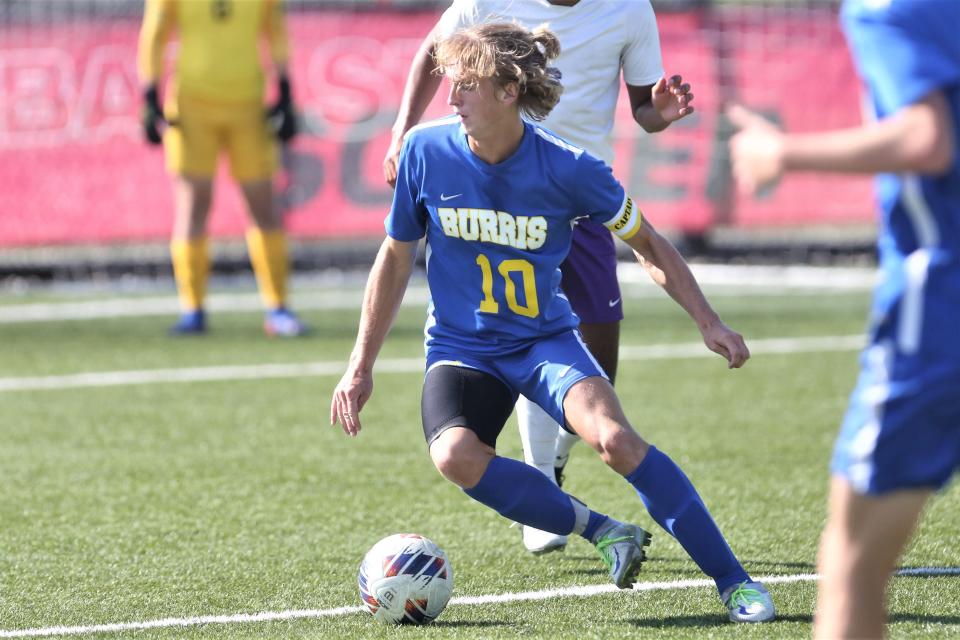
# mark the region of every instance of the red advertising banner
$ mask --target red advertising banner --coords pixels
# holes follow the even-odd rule
[[[697,113],[658,135],[646,135],[632,122],[624,95],[618,112],[615,172],[659,227],[697,232],[718,224],[743,227],[868,222],[873,216],[869,181],[864,178],[792,176],[758,200],[739,199],[730,193],[720,105],[731,98],[762,109],[793,131],[858,123],[859,89],[834,17],[826,12],[756,22],[747,15],[712,25],[705,13],[664,14],[658,17],[667,73],[682,73],[693,85]],[[160,149],[144,145],[139,128],[140,99],[135,70],[137,23],[132,20],[6,27],[0,46],[0,247],[166,240],[172,225],[172,196]],[[392,192],[383,181],[380,166],[411,58],[438,16],[434,13],[376,13],[324,12],[295,14],[288,17],[294,56],[291,64],[296,99],[304,113],[308,131],[285,151],[278,199],[287,212],[287,228],[296,236],[333,238],[381,235]],[[223,174],[217,183],[210,228],[214,236],[239,236],[247,224],[236,186]],[[442,94],[431,105],[428,118],[448,113]]]

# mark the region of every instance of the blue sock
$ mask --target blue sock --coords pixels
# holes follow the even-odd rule
[[[593,543],[597,533],[600,527],[610,519],[607,516],[591,511],[586,528],[584,530],[581,534],[584,538]]]
[[[627,481],[635,487],[650,514],[657,523],[676,538],[702,571],[713,578],[721,594],[727,587],[750,579],[733,553],[692,484],[680,468],[665,454],[651,446],[645,458],[633,472],[626,476]]]
[[[536,468],[513,459],[494,456],[477,485],[464,491],[471,498],[493,509],[510,520],[560,535],[567,535],[587,525],[594,515],[582,503],[577,505],[583,513],[578,514],[570,497]]]

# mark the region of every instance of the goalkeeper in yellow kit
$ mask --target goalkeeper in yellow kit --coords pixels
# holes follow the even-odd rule
[[[297,131],[286,67],[288,52],[283,0],[146,0],[139,44],[138,67],[144,90],[144,131],[148,142],[164,145],[167,165],[174,182],[175,220],[171,245],[172,262],[182,311],[179,321],[170,329],[173,334],[195,334],[207,331],[204,301],[211,262],[206,231],[218,158],[221,153],[228,155],[231,174],[240,185],[251,223],[245,238],[262,299],[267,310],[264,326],[268,335],[295,336],[305,332],[305,327],[286,306],[289,259],[282,219],[274,209],[272,180],[277,164],[277,138],[286,143]],[[278,83],[278,102],[268,112],[264,107],[265,74],[261,64],[260,43],[268,44]],[[179,50],[161,109],[158,89],[163,73],[166,44],[174,33],[179,34]],[[170,123],[161,134],[159,127],[165,122]]]

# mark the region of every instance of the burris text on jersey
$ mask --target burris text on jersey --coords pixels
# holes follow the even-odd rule
[[[444,232],[448,236],[470,241],[488,242],[523,249],[535,250],[543,246],[546,239],[547,222],[544,216],[515,216],[507,212],[473,208],[438,208],[437,213]]]

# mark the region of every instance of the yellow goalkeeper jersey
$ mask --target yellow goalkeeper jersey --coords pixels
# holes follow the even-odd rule
[[[166,43],[175,32],[179,34],[179,48],[174,69],[172,94],[200,98],[223,102],[259,101],[263,99],[264,81],[260,44],[268,42],[272,59],[276,64],[285,65],[288,55],[283,0],[146,0],[144,18],[138,47],[138,70],[143,83],[157,83],[162,77]]]

